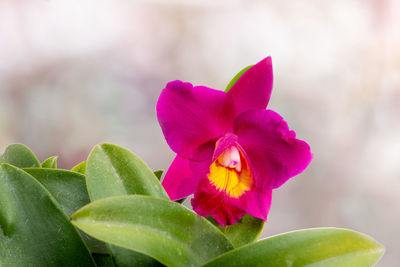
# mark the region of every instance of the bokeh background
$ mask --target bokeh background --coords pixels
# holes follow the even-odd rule
[[[331,226],[351,228],[371,235],[387,247],[386,254],[378,266],[398,266],[400,259],[400,135],[400,0],[342,0],[330,1],[308,0],[291,1],[223,0],[216,1],[206,0],[112,1],[0,0],[0,151],[4,151],[7,144],[18,142],[25,143],[42,159],[58,154],[60,167],[69,168],[85,159],[93,146],[101,142],[111,142],[127,147],[139,155],[154,169],[167,169],[174,156],[166,144],[156,119],[155,108],[157,97],[167,81],[178,79],[223,90],[232,77],[244,67],[257,62],[268,55],[272,55],[275,74],[274,90],[269,107],[282,114],[299,138],[309,141],[314,155],[313,162],[306,171],[275,191],[270,216],[262,236],[308,227]]]

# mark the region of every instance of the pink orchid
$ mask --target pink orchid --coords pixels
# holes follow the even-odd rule
[[[195,212],[202,216],[210,215],[220,224],[224,226],[236,223],[246,213],[266,221],[270,207],[272,189],[278,188],[290,178],[302,172],[308,165],[312,158],[309,145],[305,142],[297,139],[295,132],[289,129],[287,124],[281,116],[272,110],[266,110],[272,90],[273,78],[271,57],[267,57],[246,71],[227,93],[202,86],[196,86],[180,81],[170,81],[161,93],[156,107],[158,119],[168,145],[177,155],[166,174],[162,184],[172,200],[181,199],[195,193],[191,203]]]

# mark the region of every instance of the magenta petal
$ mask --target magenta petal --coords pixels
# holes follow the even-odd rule
[[[290,131],[287,124],[280,115],[273,111],[269,110],[258,110],[256,111],[249,111],[242,114],[237,117],[234,122],[234,133],[239,137],[238,142],[247,154],[253,169],[256,187],[263,190],[276,188],[280,186],[290,178],[302,172],[311,162],[312,156],[309,145],[305,142],[297,139],[294,131]]]
[[[252,216],[266,221],[270,209],[271,203],[272,194],[272,190],[259,191],[255,189],[250,191],[246,193],[247,205],[246,212]]]
[[[170,166],[162,182],[164,188],[172,201],[184,198],[194,193],[197,187],[201,177],[204,177],[208,171],[209,165],[210,164],[208,161],[204,162],[194,162],[183,158],[177,155],[174,160]]]
[[[213,148],[201,151],[204,153],[197,154],[199,146],[211,147],[207,145],[216,141],[216,139],[223,135],[231,125],[233,120],[232,116],[232,112],[227,112],[227,108],[226,101],[227,97],[225,92],[214,90],[206,87],[200,86],[193,87],[191,83],[185,83],[181,81],[174,81],[168,83],[165,89],[161,92],[156,109],[159,122],[167,142],[173,151],[183,157],[195,160],[202,160],[212,155]]]
[[[267,107],[271,94],[273,83],[273,74],[271,57],[267,57],[255,65],[245,72],[228,92],[228,96],[229,102],[233,103],[235,108],[235,113],[238,114],[248,110],[264,109]]]
[[[224,192],[218,190],[215,186],[211,184],[208,178],[203,178],[200,182],[198,187],[191,202],[194,211],[198,214],[205,217],[211,215],[220,225],[224,226],[233,224],[240,220],[245,213],[246,205],[247,207],[245,195],[239,198],[232,198]]]

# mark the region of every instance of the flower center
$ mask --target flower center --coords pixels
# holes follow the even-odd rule
[[[228,148],[212,163],[210,167],[210,171],[208,177],[210,181],[218,190],[223,191],[231,197],[238,198],[245,192],[251,189],[252,182],[252,178],[250,169],[248,164],[243,154],[237,146],[233,145]]]

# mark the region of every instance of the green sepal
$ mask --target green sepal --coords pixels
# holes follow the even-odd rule
[[[255,65],[251,65],[249,66],[248,66],[243,69],[233,77],[233,78],[228,84],[225,90],[225,92],[228,92],[239,79],[245,72],[253,66]]]

